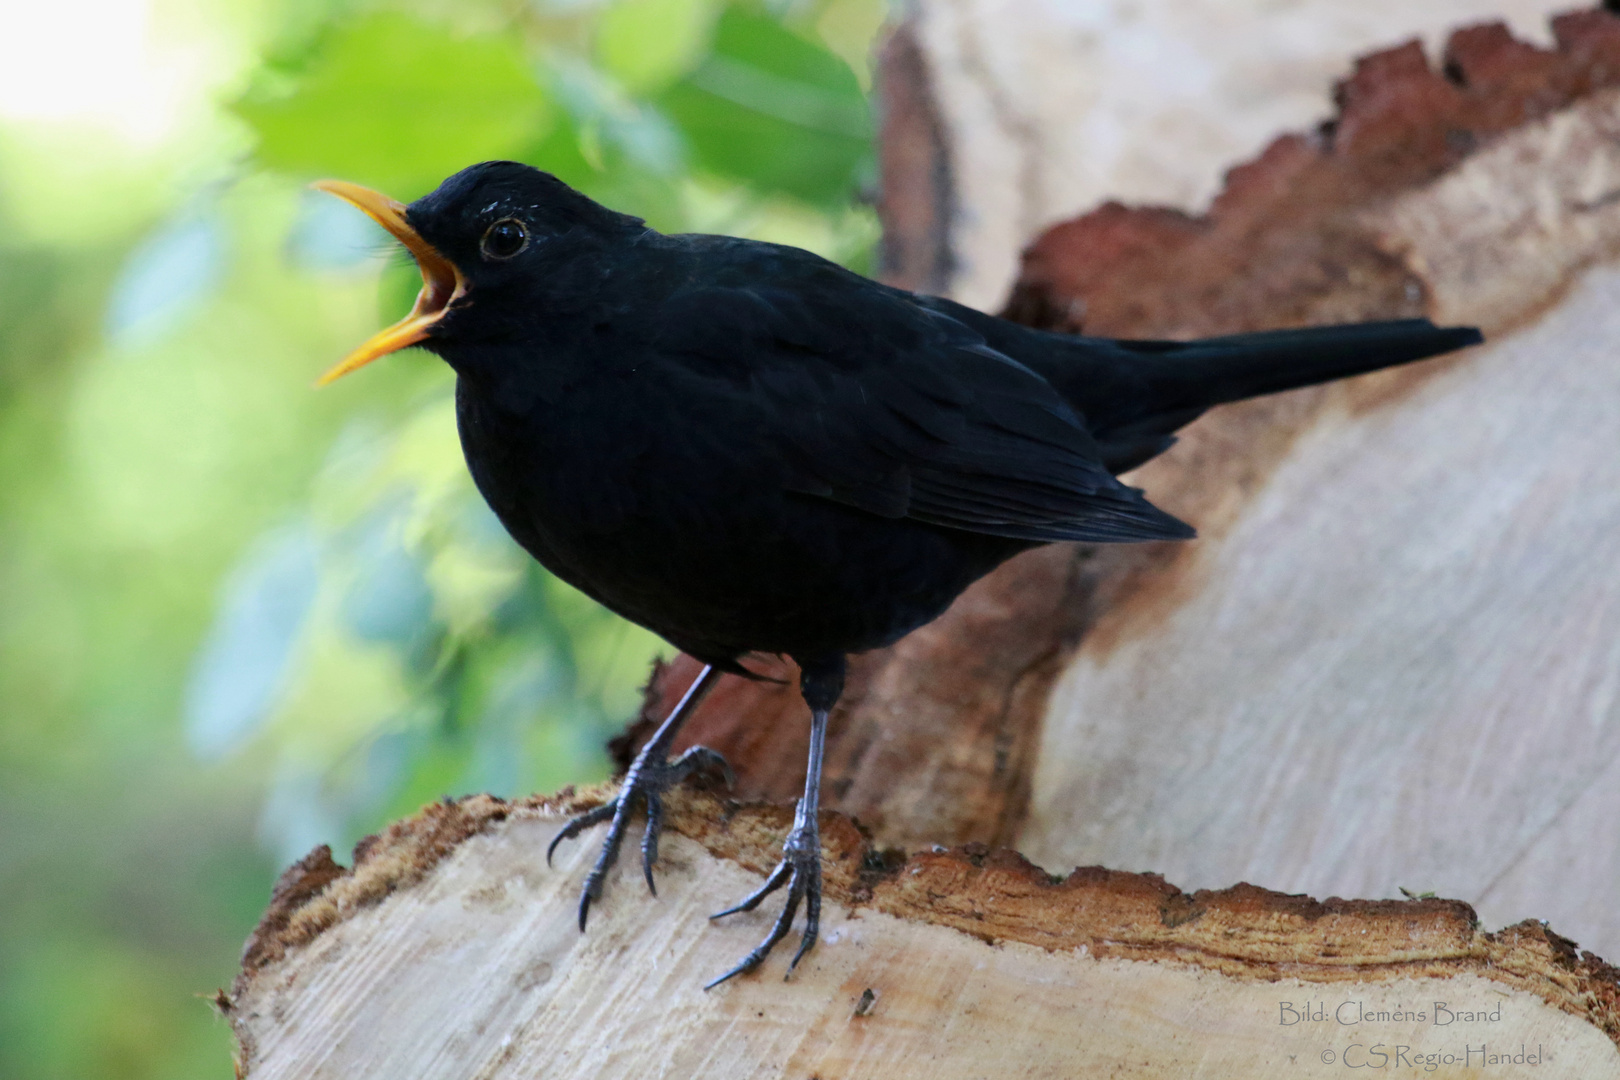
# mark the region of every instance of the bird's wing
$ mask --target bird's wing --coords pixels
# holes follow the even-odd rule
[[[990,346],[961,322],[916,304],[908,296],[822,263],[823,270],[786,283],[690,286],[674,292],[658,314],[659,351],[711,385],[724,384],[736,397],[734,408],[752,412],[767,446],[780,460],[784,487],[892,518],[905,517],[946,527],[1031,541],[1125,541],[1189,537],[1191,528],[1147,502],[1139,490],[1121,484],[1103,467],[1096,444],[1073,411],[1042,377]]]

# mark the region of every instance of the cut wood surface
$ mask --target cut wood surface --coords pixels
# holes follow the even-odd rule
[[[1089,869],[1055,880],[1013,854],[971,846],[884,864],[844,818],[824,817],[829,902],[822,944],[786,982],[780,955],[757,973],[707,993],[700,987],[763,932],[764,913],[715,925],[706,916],[753,887],[774,861],[790,815],[773,807],[727,808],[712,796],[691,792],[673,795],[658,900],[649,899],[633,867],[615,877],[585,936],[575,926],[573,898],[594,855],[590,843],[569,844],[549,869],[543,854],[565,811],[592,804],[599,795],[511,804],[484,797],[433,806],[367,844],[352,873],[335,869],[324,849],[287,872],[234,991],[220,1001],[240,1037],[239,1073],[253,1079],[681,1077],[770,1078],[1170,1077],[1323,1078],[1380,1056],[1437,1076],[1620,1078],[1620,992],[1614,972],[1535,923],[1482,934],[1465,905],[1443,900],[1320,903],[1249,887],[1185,895],[1158,877]]]
[[[1261,223],[1257,211],[1288,220],[1291,184],[1303,195],[1335,190],[1328,151],[1284,140],[1234,177],[1197,237],[1168,254],[1133,257],[1107,285],[1055,292],[1102,333],[1178,325],[1198,334],[1247,320],[1242,298],[1265,295],[1264,313],[1294,311],[1313,322],[1343,303],[1395,314],[1373,298],[1410,287],[1436,319],[1482,324],[1492,340],[1468,356],[1280,400],[1218,411],[1188,433],[1186,444],[1135,478],[1202,531],[1149,601],[1114,606],[1081,643],[1046,714],[1021,849],[1048,866],[1087,862],[1161,871],[1193,888],[1244,880],[1310,893],[1390,897],[1400,885],[1469,900],[1490,926],[1540,917],[1604,955],[1620,954],[1620,912],[1608,897],[1620,869],[1620,487],[1612,424],[1620,412],[1620,274],[1612,261],[1620,244],[1620,91],[1592,86],[1620,75],[1620,19],[1596,11],[1558,21],[1559,51],[1537,51],[1487,27],[1453,37],[1447,79],[1409,48],[1364,61],[1346,88],[1337,137],[1410,170],[1425,167],[1422,153],[1387,156],[1388,146],[1429,146],[1437,164],[1480,130],[1506,124],[1428,182],[1366,202],[1350,216],[1320,218],[1315,242]],[[1052,233],[1030,255],[1054,259],[1064,240]],[[1210,302],[1201,316],[1188,302],[1202,280]],[[1269,253],[1234,263],[1234,246]]]
[[[903,200],[912,226],[929,223],[936,231],[925,241],[914,231],[888,238],[891,255],[926,253],[931,274],[909,276],[924,266],[907,262],[903,281],[988,310],[1002,306],[1019,272],[1020,252],[1039,231],[1114,199],[1199,211],[1218,193],[1225,169],[1252,156],[1279,132],[1310,129],[1332,112],[1331,89],[1356,57],[1413,37],[1436,51],[1457,25],[1503,19],[1520,38],[1546,46],[1549,16],[1574,6],[1570,0],[1286,0],[923,0],[912,7],[907,33],[909,73],[890,63],[887,74],[908,87],[917,73],[927,82],[926,108],[910,97],[900,124],[926,114],[941,152],[924,160],[931,201],[919,191]],[[913,138],[903,145],[915,155],[926,144]]]

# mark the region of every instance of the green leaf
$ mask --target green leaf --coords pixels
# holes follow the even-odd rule
[[[277,99],[239,100],[234,107],[259,136],[258,158],[266,166],[303,176],[333,176],[377,187],[406,201],[429,191],[448,175],[477,161],[513,157],[545,136],[554,115],[515,36],[460,36],[400,14],[377,14],[335,30],[290,93]]]
[[[697,66],[707,50],[716,12],[714,0],[621,0],[604,11],[597,28],[596,54],[601,66],[632,92],[643,94],[659,90]]]
[[[730,7],[717,25],[714,52],[690,75],[662,96],[661,104],[684,132],[699,163],[715,172],[745,180],[762,191],[786,193],[816,204],[831,206],[847,202],[869,157],[872,128],[869,106],[850,67],[830,51],[787,30],[771,18]]]

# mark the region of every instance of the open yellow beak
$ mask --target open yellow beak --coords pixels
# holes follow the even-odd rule
[[[324,386],[380,357],[419,342],[427,337],[429,329],[442,318],[450,306],[465,294],[466,282],[459,270],[416,232],[405,219],[405,205],[375,191],[346,181],[320,180],[311,184],[313,188],[334,194],[365,212],[405,245],[417,261],[424,283],[411,311],[404,319],[373,336],[319,378],[316,385]]]

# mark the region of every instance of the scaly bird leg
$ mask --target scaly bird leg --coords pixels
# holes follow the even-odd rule
[[[811,708],[812,718],[805,792],[797,806],[794,825],[784,844],[782,860],[761,887],[735,905],[710,917],[716,919],[756,908],[767,896],[786,885],[787,894],[783,910],[764,939],[734,967],[705,986],[706,990],[757,967],[780,940],[789,933],[801,901],[806,905],[806,921],[800,944],[788,968],[788,976],[817,941],[822,891],[818,812],[823,750],[829,714],[842,690],[845,666],[842,656],[834,660],[809,663],[801,661],[801,691]]]
[[[591,903],[601,897],[606,874],[615,863],[629,826],[636,799],[645,801],[647,820],[641,847],[643,873],[650,891],[656,896],[652,867],[656,860],[663,817],[661,794],[701,768],[722,771],[728,785],[735,784],[731,769],[717,752],[701,746],[692,747],[671,763],[667,754],[680,728],[721,674],[713,666],[705,666],[674,710],[640,751],[625,777],[616,798],[570,820],[551,841],[546,854],[548,865],[557,846],[596,824],[612,819],[608,834],[581,891],[578,912],[579,926],[583,933]]]

